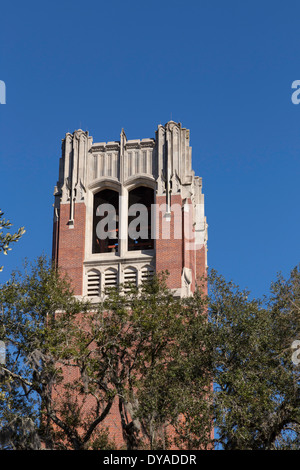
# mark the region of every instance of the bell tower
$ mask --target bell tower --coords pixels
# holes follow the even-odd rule
[[[62,153],[59,164],[59,177],[54,193],[53,256],[54,262],[69,274],[76,295],[88,297],[92,302],[97,302],[105,293],[105,289],[129,281],[139,284],[157,272],[169,270],[168,284],[176,296],[193,295],[197,281],[207,272],[207,225],[204,210],[204,197],[202,193],[202,179],[194,174],[192,167],[192,150],[190,144],[190,132],[179,123],[170,121],[163,125],[159,125],[153,138],[128,140],[122,128],[119,141],[95,143],[87,131],[75,130],[73,134],[67,133],[62,142]]]

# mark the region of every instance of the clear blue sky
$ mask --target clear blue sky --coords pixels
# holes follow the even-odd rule
[[[291,103],[292,82],[300,78],[300,1],[233,0],[140,1],[63,1],[42,2],[30,1],[1,2],[0,79],[5,81],[7,89],[7,105],[0,105],[1,208],[17,227],[25,224],[27,232],[6,258],[2,255],[0,263],[6,265],[0,280],[6,280],[12,268],[20,265],[24,257],[35,258],[43,251],[51,255],[53,190],[57,180],[61,140],[66,133],[78,128],[89,130],[95,141],[119,140],[122,126],[129,139],[153,137],[158,124],[164,124],[171,118],[190,129],[194,171],[203,178],[209,233],[208,265],[259,296],[266,291],[279,270],[286,275],[299,261],[300,210],[299,204],[300,150],[300,107]]]

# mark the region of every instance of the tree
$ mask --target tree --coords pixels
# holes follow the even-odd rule
[[[209,275],[209,295],[205,296],[201,287],[190,298],[176,298],[166,286],[166,273],[138,287],[129,285],[107,291],[104,299],[96,305],[75,298],[67,278],[42,257],[33,266],[26,265],[24,273],[13,273],[11,280],[0,288],[0,335],[8,346],[7,363],[0,366],[0,410],[0,441],[5,448],[91,449],[116,448],[106,423],[113,406],[117,406],[125,447],[129,449],[165,449],[175,446],[185,449],[208,449],[215,445],[224,449],[256,449],[299,448],[300,417],[299,412],[299,366],[292,361],[292,343],[300,337],[300,270],[295,267],[287,281],[281,276],[272,284],[270,294],[261,300],[251,298],[249,294],[213,271]],[[213,424],[216,429],[215,437],[212,431]]]
[[[184,418],[186,404],[192,399],[196,389],[198,402],[205,406],[207,395],[206,391],[209,384],[209,378],[205,371],[204,361],[198,363],[195,370],[192,357],[202,344],[200,337],[205,321],[203,314],[205,302],[199,295],[196,302],[189,302],[185,299],[176,298],[166,285],[167,273],[161,273],[151,281],[129,291],[119,290],[112,291],[102,306],[102,327],[97,343],[101,347],[97,350],[96,363],[107,364],[111,374],[110,382],[113,386],[118,400],[124,439],[128,448],[168,448],[174,444],[177,426]],[[197,338],[199,343],[192,343]]]
[[[4,214],[0,209],[0,252],[2,252],[6,255],[9,250],[11,250],[10,244],[13,243],[17,242],[25,232],[25,231],[24,227],[19,228],[18,231],[12,234],[8,231],[12,226],[12,225],[9,220],[6,220],[3,218]],[[2,271],[4,266],[0,266],[0,271]],[[4,230],[8,232],[4,234],[5,233],[1,230]]]
[[[80,332],[75,340],[70,367],[78,366],[80,372],[77,379],[69,384],[70,398],[76,401],[69,416],[78,418],[73,428],[85,427],[83,415],[78,403],[89,402],[89,414],[95,414],[97,409],[102,409],[106,417],[113,404],[117,404],[126,449],[151,448],[167,448],[173,444],[179,415],[183,415],[191,381],[192,368],[188,367],[192,351],[188,337],[193,327],[191,322],[187,328],[190,316],[198,320],[197,326],[204,323],[202,315],[198,315],[181,299],[176,298],[166,286],[164,273],[150,281],[138,287],[128,285],[108,290],[105,300],[82,318]],[[198,387],[198,401],[206,399],[205,390]],[[201,373],[201,383],[203,387],[204,374]],[[85,439],[88,446],[89,433]],[[198,365],[198,371],[202,368]]]
[[[61,370],[62,362],[69,353],[69,342],[74,332],[72,319],[86,308],[85,304],[75,299],[68,280],[59,274],[43,256],[33,266],[25,262],[24,272],[14,272],[8,282],[0,288],[0,336],[7,346],[6,363],[0,366],[0,390],[4,396],[0,408],[2,446],[9,448],[40,448],[41,443],[51,448],[53,447],[53,427],[52,423],[57,421],[62,428],[65,423],[60,423],[52,407],[52,385],[61,379]],[[65,311],[64,315],[56,315],[60,311]]]
[[[2,336],[10,347],[5,366],[0,367],[2,378],[2,390],[5,394],[9,408],[2,409],[2,441],[12,448],[61,448],[86,449],[105,445],[108,449],[113,446],[105,426],[105,419],[111,410],[113,403],[117,403],[125,444],[128,449],[144,448],[167,448],[173,441],[178,416],[183,413],[190,381],[190,370],[188,366],[192,352],[188,337],[191,331],[187,326],[189,316],[197,318],[203,323],[201,316],[196,317],[193,309],[176,299],[166,287],[163,276],[143,285],[138,289],[129,285],[117,290],[110,290],[103,302],[96,306],[75,299],[67,279],[44,260],[40,258],[36,264],[25,269],[25,273],[14,273],[10,281],[2,287],[0,295]]]
[[[249,292],[241,290],[231,282],[226,282],[224,278],[212,272],[210,278],[209,320],[207,334],[207,346],[212,355],[211,369],[215,384],[214,397],[214,416],[219,438],[215,440],[225,449],[270,449],[294,446],[299,442],[300,369],[292,363],[292,342],[300,336],[299,306],[300,280],[299,268],[294,268],[288,281],[280,277],[272,284],[270,295],[262,300],[250,299]]]

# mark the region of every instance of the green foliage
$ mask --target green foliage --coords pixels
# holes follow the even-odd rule
[[[299,368],[293,364],[291,346],[293,341],[299,337],[299,295],[300,279],[299,268],[292,271],[291,278],[285,282],[281,277],[273,284],[269,298],[262,301],[250,300],[248,292],[242,291],[232,283],[228,283],[213,271],[210,277],[210,291],[208,337],[208,347],[212,353],[212,373],[215,385],[214,398],[214,416],[219,435],[218,442],[226,449],[277,449],[283,436],[290,427],[294,429],[293,434],[295,439],[299,439],[299,407],[300,403],[299,384]]]
[[[50,440],[52,430],[47,421],[53,414],[52,422],[55,418],[55,410],[52,409],[51,388],[62,379],[62,361],[70,356],[75,316],[88,307],[83,303],[75,299],[67,279],[59,274],[44,257],[40,257],[35,264],[25,263],[23,271],[12,273],[11,279],[0,288],[0,339],[6,344],[6,363],[0,366],[0,389],[3,399],[0,409],[0,424],[3,434],[7,437],[5,445],[11,448],[15,447],[22,448],[27,434],[28,417],[36,431],[35,447],[40,440]],[[23,436],[23,441],[18,443],[19,436]],[[64,316],[58,313],[64,311]]]
[[[12,227],[12,225],[9,220],[6,220],[3,218],[4,214],[0,209],[0,252],[3,252],[4,255],[7,255],[7,252],[11,250],[10,244],[17,242],[25,232],[25,231],[24,227],[19,228],[17,232],[11,234],[8,230]],[[0,266],[0,271],[2,271],[4,266]],[[5,234],[4,231],[7,231]]]
[[[109,436],[109,429],[107,428],[102,428],[100,426],[94,434],[88,446],[88,450],[116,450],[117,446],[115,442]]]
[[[300,339],[300,278],[299,267],[293,270],[288,281],[279,276],[271,287],[270,295],[262,300],[251,299],[249,294],[213,271],[209,275],[209,295],[205,296],[200,289],[190,298],[176,298],[166,286],[167,273],[163,273],[138,288],[128,285],[109,290],[99,304],[92,304],[75,298],[67,278],[42,256],[33,266],[26,262],[23,272],[16,272],[0,290],[0,338],[7,346],[7,362],[0,366],[0,444],[1,448],[98,449],[117,448],[107,428],[107,417],[113,409],[118,411],[125,448],[130,449],[167,449],[175,445],[184,449],[209,449],[216,445],[224,449],[279,449],[299,448],[299,366],[293,364],[291,345],[295,339]],[[217,431],[214,437],[213,424]]]

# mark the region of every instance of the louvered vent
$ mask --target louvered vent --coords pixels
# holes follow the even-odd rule
[[[90,297],[99,296],[100,294],[100,273],[97,271],[92,271],[88,272],[87,278],[87,296]]]
[[[152,279],[154,275],[154,270],[152,266],[144,266],[141,271],[141,281],[144,282],[148,281]]]
[[[124,272],[124,290],[128,292],[133,285],[136,286],[137,284],[137,270],[134,268],[127,268]]]
[[[114,269],[109,269],[105,271],[105,289],[107,289],[117,287],[117,277],[118,275],[116,270]]]

